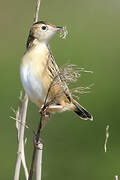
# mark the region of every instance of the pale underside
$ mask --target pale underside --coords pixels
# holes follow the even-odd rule
[[[52,61],[48,47],[43,43],[41,43],[31,50],[27,51],[24,56],[20,67],[20,71],[22,83],[24,88],[26,92],[30,98],[32,102],[34,102],[37,106],[41,107],[41,104],[42,106],[44,102],[48,91],[48,89],[52,81],[52,76],[51,71],[54,75],[58,69],[59,70],[56,64],[55,65]],[[61,97],[55,99],[57,99],[56,103],[53,103],[51,107],[52,108],[56,111],[62,111],[67,110],[66,106],[63,106],[66,104],[63,100],[68,101],[66,96],[67,95],[63,94],[62,93]],[[58,86],[56,86],[50,93],[52,97],[56,92],[54,91],[58,91]],[[68,103],[70,107],[72,105],[69,103]]]

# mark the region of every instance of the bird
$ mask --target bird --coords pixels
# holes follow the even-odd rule
[[[93,120],[93,116],[82,106],[73,98],[66,83],[61,77],[59,68],[52,54],[52,52],[49,45],[49,41],[56,32],[63,30],[63,27],[57,26],[48,22],[44,21],[38,21],[31,26],[26,46],[26,52],[25,52],[20,64],[20,75],[23,87],[30,100],[40,108],[42,107],[45,101],[46,101],[47,106],[46,111],[51,114],[51,113],[60,112],[66,111],[66,110],[75,112],[81,119],[88,120]],[[54,85],[51,85],[54,80]]]

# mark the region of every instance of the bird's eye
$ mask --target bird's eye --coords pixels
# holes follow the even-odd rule
[[[45,31],[46,29],[47,31],[47,26],[43,26],[45,25],[41,26],[41,29]]]

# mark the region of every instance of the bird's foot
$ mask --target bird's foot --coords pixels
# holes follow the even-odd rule
[[[40,109],[39,111],[42,116],[45,116],[46,114],[47,107],[43,104]]]

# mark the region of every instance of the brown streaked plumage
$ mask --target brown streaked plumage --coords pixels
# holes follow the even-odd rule
[[[20,68],[21,79],[25,90],[28,95],[33,103],[40,107],[42,106],[46,98],[48,91],[49,87],[51,86],[48,96],[47,101],[51,101],[47,109],[48,112],[57,112],[68,110],[72,110],[82,118],[84,119],[88,119],[92,120],[93,118],[90,113],[86,110],[77,102],[72,98],[68,88],[65,82],[61,80],[61,78],[59,74],[60,72],[58,67],[53,57],[50,49],[48,43],[49,39],[58,31],[62,29],[62,27],[58,27],[54,25],[47,22],[41,21],[38,22],[33,24],[30,30],[30,31],[27,43],[27,50],[24,56],[23,56]],[[53,81],[54,85],[50,86]]]

